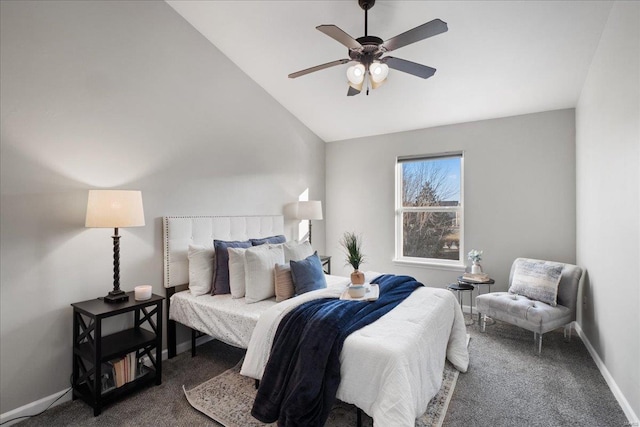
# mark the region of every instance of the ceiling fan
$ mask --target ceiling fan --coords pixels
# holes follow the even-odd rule
[[[346,70],[349,83],[348,96],[353,96],[359,94],[365,86],[367,95],[369,91],[368,79],[373,89],[377,88],[385,82],[390,68],[426,79],[434,75],[437,69],[391,56],[382,57],[386,53],[447,31],[447,23],[439,19],[435,19],[389,39],[385,41],[378,37],[368,35],[368,10],[374,6],[376,0],[358,0],[359,5],[365,12],[365,36],[355,39],[335,25],[320,25],[315,28],[344,45],[348,48],[349,58],[342,59],[330,62],[289,74],[288,78],[296,78],[310,73],[346,63],[357,62]]]

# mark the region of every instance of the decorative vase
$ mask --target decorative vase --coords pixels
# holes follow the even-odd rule
[[[365,283],[365,278],[364,273],[363,273],[358,270],[353,270],[355,271],[351,273],[351,283],[355,285],[361,285]]]
[[[474,262],[471,267],[471,274],[480,274],[484,271],[482,271],[482,267],[478,262]]]

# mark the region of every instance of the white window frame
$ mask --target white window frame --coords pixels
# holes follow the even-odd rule
[[[395,244],[395,254],[394,263],[457,270],[463,272],[466,266],[465,262],[464,239],[464,152],[460,151],[442,153],[411,156],[400,156],[396,158],[396,182],[395,215],[395,229],[396,233]],[[418,207],[403,207],[403,197],[402,164],[406,161],[432,160],[449,157],[460,157],[460,206]],[[407,212],[458,212],[460,233],[459,248],[460,260],[451,260],[432,258],[409,257],[402,254],[403,246],[403,214]]]

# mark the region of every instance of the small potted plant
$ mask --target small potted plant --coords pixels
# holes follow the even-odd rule
[[[480,262],[482,258],[483,251],[480,250],[480,251],[473,249],[468,253],[468,258],[471,262],[472,260],[471,273],[474,274],[478,274],[482,273],[482,267],[480,264]]]
[[[355,285],[360,285],[364,284],[365,278],[364,273],[360,272],[359,269],[360,265],[364,262],[364,256],[361,251],[362,240],[359,236],[352,232],[345,232],[340,242],[340,244],[344,249],[346,256],[347,265],[351,265],[354,270],[351,274],[351,283]]]

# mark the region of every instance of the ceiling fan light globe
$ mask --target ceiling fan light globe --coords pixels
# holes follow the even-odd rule
[[[359,85],[363,82],[364,78],[365,69],[362,64],[355,64],[357,65],[350,66],[347,70],[347,77],[350,83],[354,85]]]
[[[385,79],[381,81],[378,82],[372,79],[371,82],[371,86],[374,90],[378,88],[384,84],[387,80],[388,79]]]
[[[362,91],[364,80],[363,78],[360,83],[356,84],[351,82],[348,83],[349,86],[360,92],[361,91]]]
[[[387,78],[389,71],[388,65],[377,62],[373,62],[369,68],[369,71],[371,76],[372,82],[377,83],[382,83]]]

